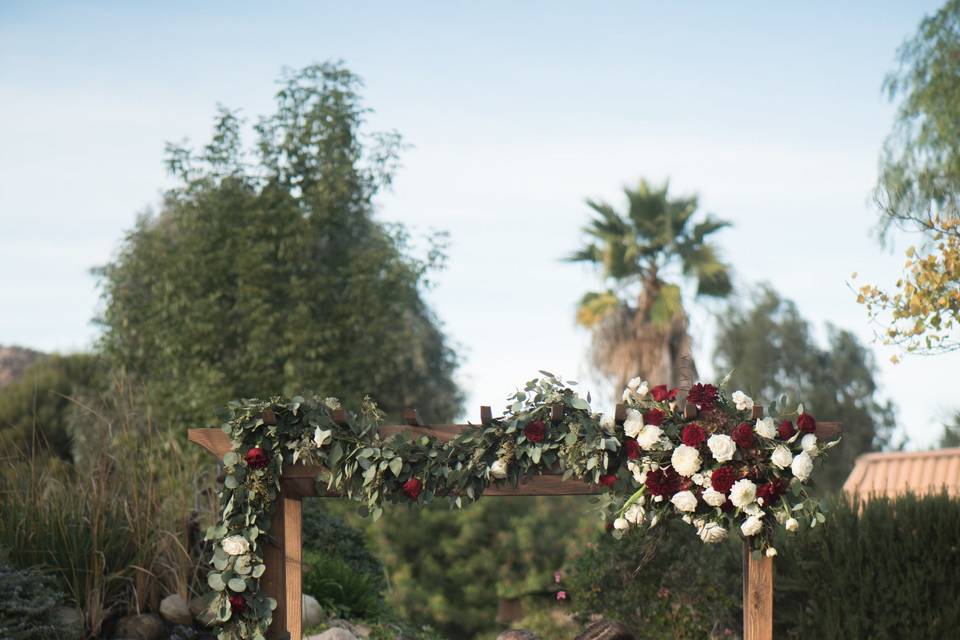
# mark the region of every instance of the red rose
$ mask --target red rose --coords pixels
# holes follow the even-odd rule
[[[681,478],[672,468],[667,468],[648,472],[646,478],[646,486],[651,495],[659,496],[671,497],[680,490]]]
[[[666,385],[658,385],[653,388],[650,393],[655,401],[662,402],[675,399],[679,390],[675,388],[668,390]]]
[[[245,457],[245,460],[248,466],[254,469],[262,469],[269,465],[269,459],[265,451],[259,447],[254,447],[249,449]]]
[[[706,435],[703,429],[696,423],[692,423],[685,426],[681,434],[681,440],[685,445],[696,448],[700,446],[706,439]]]
[[[624,443],[624,447],[628,459],[634,459],[638,458],[641,454],[641,449],[637,441],[633,438],[625,438]]]
[[[245,600],[243,596],[234,594],[229,596],[228,600],[233,613],[237,613],[242,612],[245,607]]]
[[[807,413],[799,414],[797,421],[797,425],[800,432],[805,433],[813,433],[816,429],[816,421],[814,417]]]
[[[615,485],[617,478],[616,474],[607,474],[599,477],[599,484],[611,488]]]
[[[538,420],[528,423],[524,429],[524,435],[530,442],[537,443],[542,441],[545,439],[546,429],[544,422]]]
[[[704,385],[698,383],[692,387],[688,392],[687,401],[696,405],[702,409],[707,410],[714,408],[718,395],[718,391],[716,387],[710,384]]]
[[[419,496],[422,490],[422,482],[416,478],[411,478],[402,485],[403,492],[412,500],[416,500]]]
[[[787,440],[793,436],[795,432],[792,422],[788,420],[783,420],[785,421],[781,422],[777,429],[778,436],[783,440]]]
[[[787,487],[787,482],[782,479],[777,478],[761,485],[757,488],[756,493],[757,497],[763,498],[767,504],[785,494]]]
[[[734,474],[733,469],[727,466],[721,466],[713,471],[711,475],[711,485],[714,490],[725,494],[729,492],[734,482]]]
[[[653,408],[643,413],[643,418],[644,424],[658,426],[662,423],[665,417],[665,413],[659,409]]]
[[[743,422],[732,431],[730,435],[736,444],[745,449],[748,449],[754,445],[754,435],[752,426],[748,422]]]

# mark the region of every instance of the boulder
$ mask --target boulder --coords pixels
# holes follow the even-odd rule
[[[159,608],[159,612],[162,618],[168,622],[175,625],[188,625],[192,624],[193,617],[186,601],[179,594],[170,594],[161,601]]]
[[[318,625],[324,621],[323,611],[318,601],[314,597],[307,594],[303,594],[302,599],[302,623],[304,628]]]
[[[132,615],[121,618],[117,623],[114,632],[114,640],[159,640],[166,633],[166,627],[159,615],[151,614]]]
[[[336,627],[326,630],[319,634],[306,637],[305,640],[358,640],[355,635],[343,628]]]
[[[509,629],[502,632],[498,635],[496,640],[539,640],[539,637],[534,633],[530,631],[519,629]]]
[[[332,618],[326,623],[331,627],[337,627],[345,629],[349,631],[358,638],[368,638],[372,632],[371,628],[360,624],[356,624],[340,618]]]
[[[216,622],[216,615],[205,608],[202,596],[191,598],[189,605],[189,611],[195,621],[204,627],[208,628],[213,627]]]

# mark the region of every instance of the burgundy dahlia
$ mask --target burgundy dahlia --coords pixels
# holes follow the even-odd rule
[[[635,459],[641,456],[641,449],[635,438],[624,438],[624,447],[628,459]]]
[[[685,445],[696,448],[700,446],[706,439],[706,435],[701,426],[695,423],[690,423],[683,428],[681,435],[681,440]]]
[[[691,387],[687,395],[687,401],[696,405],[701,409],[708,410],[715,407],[718,396],[718,389],[713,385],[709,384],[705,385],[698,383]]]
[[[726,466],[721,466],[713,471],[711,475],[711,485],[714,490],[724,494],[729,492],[735,480],[733,468]]]
[[[656,408],[652,408],[643,413],[643,418],[644,424],[649,425],[657,426],[661,425],[665,417],[665,413],[661,410]]]
[[[667,468],[648,472],[646,478],[645,484],[651,495],[658,496],[671,497],[681,489],[681,477],[671,468]]]
[[[752,447],[754,443],[754,436],[753,427],[747,422],[742,422],[730,434],[735,443],[741,447],[741,448],[748,449]]]

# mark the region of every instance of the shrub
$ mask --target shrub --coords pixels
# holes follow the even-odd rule
[[[368,574],[357,571],[341,558],[309,551],[304,553],[303,592],[315,597],[323,608],[340,617],[366,619],[376,618],[384,609],[384,602],[376,581]]]
[[[57,589],[57,581],[52,576],[44,574],[33,568],[23,569],[14,569],[0,562],[0,638],[12,640],[56,640],[79,637],[78,630],[65,628],[56,622],[55,609],[63,602],[63,594]]]
[[[320,555],[341,560],[355,571],[369,577],[379,592],[386,588],[384,568],[380,560],[369,551],[363,532],[350,526],[340,518],[330,513],[323,500],[309,500],[304,503],[302,533],[304,551],[313,551]]]

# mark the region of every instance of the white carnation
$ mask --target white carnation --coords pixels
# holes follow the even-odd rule
[[[803,482],[807,480],[812,472],[813,468],[813,461],[810,455],[806,452],[803,452],[794,457],[791,467],[793,475]]]
[[[762,519],[758,516],[749,516],[741,525],[741,531],[744,536],[751,536],[755,535],[761,531],[763,527]]]
[[[624,517],[620,517],[614,520],[613,525],[615,529],[620,530],[625,530],[630,528],[630,524]]]
[[[721,434],[714,434],[708,439],[707,444],[714,458],[719,462],[725,462],[731,460],[736,450],[736,444],[729,436]]]
[[[793,455],[785,445],[778,445],[774,450],[771,456],[771,462],[779,468],[784,469],[790,466],[793,460]]]
[[[645,425],[635,436],[638,444],[643,450],[648,450],[658,443],[663,432],[660,427],[652,425]]]
[[[677,492],[671,499],[672,504],[680,511],[685,512],[692,512],[696,510],[697,504],[697,498],[690,490]]]
[[[246,554],[250,548],[248,540],[244,537],[240,535],[235,535],[222,539],[221,546],[228,555],[235,556]]]
[[[804,452],[808,453],[812,458],[819,454],[819,449],[817,443],[817,439],[816,435],[812,433],[808,433],[801,438],[801,447]]]
[[[624,431],[627,436],[634,438],[635,439],[644,426],[642,413],[634,409],[628,409],[626,418],[624,422]]]
[[[327,443],[332,440],[332,430],[323,430],[318,427],[317,426],[314,436],[313,440],[316,446],[319,448],[323,446]]]
[[[681,476],[689,477],[695,474],[701,468],[701,458],[697,449],[681,443],[673,452],[671,458],[671,463],[674,470]]]
[[[712,544],[722,542],[727,536],[727,530],[722,526],[715,522],[707,522],[699,527],[698,534],[701,540],[705,543]]]
[[[748,479],[741,479],[734,483],[730,492],[730,500],[735,507],[742,508],[755,501],[756,497],[756,484]]]
[[[771,439],[775,438],[777,434],[775,424],[773,418],[769,417],[756,420],[755,428],[755,432],[759,435],[765,438]]]
[[[702,495],[703,500],[709,505],[715,507],[719,507],[724,504],[727,498],[725,494],[715,490],[711,487],[704,491]]]
[[[502,479],[507,477],[508,465],[504,460],[498,458],[490,467],[490,474],[493,478]]]
[[[754,405],[753,399],[748,396],[742,391],[738,390],[733,393],[731,397],[737,409],[742,411],[752,409]]]
[[[796,532],[799,527],[799,521],[795,518],[791,517],[786,520],[784,525],[786,530],[790,532]]]

